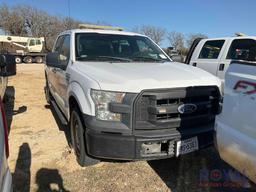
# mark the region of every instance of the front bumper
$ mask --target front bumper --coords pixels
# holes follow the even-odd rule
[[[148,160],[169,158],[175,156],[176,156],[176,142],[181,140],[186,139],[197,136],[199,149],[205,148],[213,144],[213,125],[210,125],[184,131],[171,130],[149,131],[144,132],[140,132],[129,134],[118,132],[112,132],[100,131],[96,128],[98,123],[94,120],[88,120],[94,118],[86,116],[84,119],[86,127],[86,144],[88,154],[93,157],[107,159],[134,160]]]

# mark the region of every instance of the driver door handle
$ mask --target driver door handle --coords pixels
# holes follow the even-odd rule
[[[225,64],[220,64],[219,67],[219,71],[224,71],[225,67]]]

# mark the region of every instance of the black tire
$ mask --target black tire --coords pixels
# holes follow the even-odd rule
[[[35,62],[39,64],[42,63],[43,63],[43,58],[39,56],[38,55],[35,59]]]
[[[51,102],[52,96],[49,89],[48,83],[46,83],[45,90],[45,97],[48,104],[52,103]],[[46,79],[46,81],[47,81],[47,80]]]
[[[33,62],[33,58],[31,56],[27,56],[24,58],[24,62],[27,63],[32,63]]]
[[[72,145],[75,153],[78,164],[83,167],[93,165],[98,163],[99,161],[88,156],[87,153],[86,147],[85,132],[85,127],[82,120],[80,111],[76,106],[71,112],[70,122],[71,136]]]
[[[22,58],[18,56],[15,57],[15,62],[18,64],[22,63]]]

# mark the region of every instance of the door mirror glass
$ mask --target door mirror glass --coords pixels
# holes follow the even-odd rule
[[[61,59],[61,55],[57,52],[51,52],[53,53],[48,53],[46,56],[46,65],[52,67],[64,69],[67,66],[63,64],[62,65]]]
[[[3,54],[1,55],[0,56],[0,76],[5,77],[16,75],[16,66],[15,57],[12,55],[7,54]]]

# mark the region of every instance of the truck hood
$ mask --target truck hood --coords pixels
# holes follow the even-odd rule
[[[198,86],[202,86],[215,85],[221,88],[221,83],[218,78],[214,76],[209,73],[198,68],[187,65],[180,63],[173,62],[157,63],[145,63],[141,62],[135,63],[121,63],[117,62],[113,63],[105,62],[77,62],[75,64],[78,70],[83,73],[95,80],[99,85],[102,90],[106,90],[138,93],[146,89],[174,88],[179,87]]]

